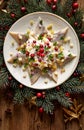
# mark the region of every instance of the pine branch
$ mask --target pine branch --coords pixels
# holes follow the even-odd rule
[[[56,96],[57,101],[63,106],[67,107],[67,108],[71,106],[72,105],[72,101],[67,97],[64,95],[66,94],[61,91],[57,93]]]
[[[38,107],[42,107],[46,113],[52,113],[52,112],[54,108],[54,106],[52,102],[46,98],[44,99],[38,99],[37,97],[36,103]]]
[[[9,0],[7,7],[7,11],[10,13],[12,13],[16,14],[15,20],[21,17],[22,16],[21,7],[21,3],[15,0]]]
[[[0,73],[0,88],[2,88],[8,85],[9,84],[8,77],[8,72],[6,68],[1,68]]]
[[[22,104],[24,103],[24,97],[23,97],[20,89],[18,89],[20,88],[16,89],[13,100],[15,104],[19,104],[17,103]]]
[[[72,3],[75,1],[73,0],[66,0],[63,7],[63,12],[65,15],[66,18],[66,15],[68,13],[70,12],[72,8]],[[66,14],[65,13],[66,11]]]
[[[60,0],[58,0],[57,5],[57,9],[54,11],[52,12],[58,15],[63,17],[63,5],[62,5]]]
[[[54,108],[54,107],[53,103],[49,100],[47,100],[45,99],[42,105],[42,107],[46,113],[52,113]]]
[[[65,92],[61,91],[63,90],[56,91],[56,89],[51,89],[53,90],[48,91],[45,98],[47,100],[56,100],[62,105],[68,107],[70,106],[72,102],[71,101],[68,97],[65,96]]]
[[[22,92],[22,96],[27,99],[29,99],[34,96],[35,93],[34,90],[27,87],[23,87]]]

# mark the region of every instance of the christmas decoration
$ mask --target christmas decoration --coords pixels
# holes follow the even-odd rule
[[[4,89],[4,96],[8,97],[8,99],[13,101],[16,104],[20,103],[21,104],[29,104],[27,105],[31,108],[34,105],[38,107],[38,111],[41,113],[45,112],[48,113],[52,114],[54,109],[54,101],[58,101],[62,106],[66,107],[65,109],[66,112],[66,108],[70,108],[70,110],[73,103],[73,100],[71,100],[71,95],[74,94],[84,93],[84,69],[84,35],[83,30],[84,32],[84,27],[82,23],[83,15],[81,10],[77,8],[79,7],[79,6],[77,2],[73,0],[66,0],[66,2],[62,4],[61,1],[61,0],[36,0],[21,0],[21,2],[20,2],[16,0],[10,0],[10,1],[6,3],[6,7],[5,12],[2,8],[0,11],[0,56],[0,89]],[[25,15],[37,11],[45,11],[53,13],[58,15],[64,18],[65,19],[72,25],[76,32],[78,36],[79,37],[81,50],[80,61],[78,65],[76,70],[68,80],[59,86],[56,87],[48,90],[38,90],[32,89],[23,85],[15,80],[11,75],[7,69],[4,62],[3,53],[3,46],[4,40],[8,30],[12,25],[14,22],[20,18]],[[72,115],[70,115],[68,116],[72,117],[73,113]],[[42,52],[43,50],[41,49],[40,51]],[[28,55],[28,52],[25,54]],[[74,114],[79,114],[77,113],[76,113]],[[72,119],[71,117],[70,120]]]
[[[51,5],[52,1],[53,0],[46,0],[47,4],[50,5]]]
[[[78,22],[75,22],[74,25],[76,28],[78,26]]]
[[[42,93],[39,92],[35,95],[37,95],[37,98],[41,98],[42,97]]]
[[[69,109],[63,108],[64,111],[65,123],[69,123],[68,122],[73,120],[76,119],[79,121],[79,126],[82,130],[82,127],[79,120],[80,120],[80,117],[82,113],[84,110],[84,108],[82,104],[79,104],[79,106],[76,99],[74,99],[73,104]]]
[[[58,1],[59,0],[53,0],[53,4],[56,4]]]
[[[56,10],[56,5],[52,5],[52,10]]]
[[[66,92],[65,95],[66,97],[70,97],[70,93],[68,92]]]
[[[84,41],[84,33],[80,34],[81,39],[83,39]]]
[[[13,13],[10,14],[12,18],[15,18],[15,14]]]
[[[26,9],[23,5],[23,7],[21,7],[21,11],[24,12],[26,11]]]
[[[76,9],[75,9],[71,11],[73,15],[76,13]]]
[[[67,17],[70,18],[71,17],[71,13],[67,13]]]
[[[79,5],[77,2],[74,2],[72,5],[73,10],[74,9],[78,9]]]
[[[40,107],[39,110],[40,113],[44,113],[42,112],[44,111],[42,107]]]

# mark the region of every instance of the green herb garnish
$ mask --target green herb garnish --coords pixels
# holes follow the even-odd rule
[[[33,62],[34,60],[34,58],[28,58],[28,62]]]
[[[14,59],[13,62],[13,63],[17,63],[18,61],[18,59]]]
[[[46,53],[49,49],[49,47],[45,46],[44,49],[44,50]]]
[[[29,37],[29,34],[27,33],[26,32],[25,36],[28,40]]]
[[[32,76],[34,75],[30,74],[30,78],[32,78]]]
[[[64,40],[64,36],[63,35],[60,39],[60,40]]]
[[[43,25],[43,20],[40,20],[40,24]]]
[[[54,41],[53,46],[56,46],[57,44],[57,42],[55,42]]]
[[[38,51],[40,47],[41,46],[37,46],[36,44],[35,48],[37,52]]]
[[[48,57],[49,60],[52,60],[53,59],[53,55],[51,53]]]
[[[26,52],[25,48],[24,48],[20,50],[21,52],[21,53],[25,54]]]
[[[63,52],[60,52],[57,57],[59,58],[57,59],[61,59],[64,58]]]
[[[24,68],[27,68],[28,64],[29,63],[24,63]]]
[[[38,38],[38,40],[42,40],[43,38],[42,34],[40,34]]]
[[[73,55],[71,53],[67,55],[70,57]]]
[[[47,68],[43,68],[42,72],[45,73],[49,72],[48,71],[48,69]]]

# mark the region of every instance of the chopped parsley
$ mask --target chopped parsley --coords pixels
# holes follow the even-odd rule
[[[27,33],[26,32],[25,36],[28,40],[29,37],[29,34]]]
[[[37,52],[38,51],[40,47],[41,46],[37,46],[36,44],[35,48]]]
[[[57,59],[61,59],[64,58],[63,52],[60,52],[57,57],[59,58]]]
[[[13,63],[17,63],[18,61],[18,59],[14,59],[13,62]]]
[[[34,58],[28,58],[28,62],[33,62],[34,60]]]
[[[56,46],[57,44],[57,42],[55,42],[54,41],[53,46]]]
[[[34,75],[30,74],[30,78],[32,78],[32,76]]]
[[[70,57],[73,55],[71,53],[67,55]]]
[[[44,49],[44,50],[46,53],[49,49],[49,47],[45,46]]]
[[[60,39],[60,40],[64,40],[64,36],[63,35]]]
[[[45,73],[49,72],[48,71],[48,69],[47,68],[43,68],[42,72]]]
[[[29,63],[24,63],[24,68],[27,68],[28,64]]]
[[[41,33],[38,38],[38,40],[42,40],[43,39],[43,35]]]
[[[49,60],[52,60],[53,59],[53,55],[51,53],[48,57]]]
[[[19,51],[21,51],[21,53],[25,54],[26,52],[25,48],[23,48]]]
[[[43,20],[40,20],[40,24],[43,25]]]

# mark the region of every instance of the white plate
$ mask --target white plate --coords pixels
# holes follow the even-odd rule
[[[16,80],[28,87],[38,89],[47,89],[52,88],[61,84],[67,80],[72,74],[76,68],[79,60],[80,50],[79,41],[77,36],[74,30],[68,22],[67,22],[62,18],[54,14],[46,12],[37,12],[29,14],[25,16],[24,16],[15,22],[9,30],[7,34],[5,39],[3,51],[4,55],[4,59],[7,67],[9,71]],[[45,26],[49,25],[51,22],[53,25],[53,29],[56,31],[63,28],[68,27],[69,27],[69,32],[68,30],[67,36],[69,36],[71,37],[71,41],[74,45],[75,46],[71,49],[70,48],[70,47],[67,43],[66,47],[67,49],[72,50],[70,51],[76,55],[76,58],[69,63],[65,66],[65,71],[66,69],[65,73],[62,73],[62,74],[59,72],[58,82],[56,83],[52,80],[48,79],[48,83],[46,85],[44,82],[45,77],[43,77],[41,76],[37,82],[35,84],[31,85],[30,79],[28,74],[27,72],[23,72],[21,68],[20,67],[14,68],[13,65],[9,64],[7,61],[10,57],[10,52],[16,53],[17,44],[14,40],[10,35],[9,32],[15,32],[26,33],[28,28],[30,28],[30,20],[36,21],[39,16],[43,19],[44,23]],[[12,47],[11,42],[13,41],[15,42],[14,47]],[[24,73],[26,73],[27,77],[25,78],[23,78]]]

